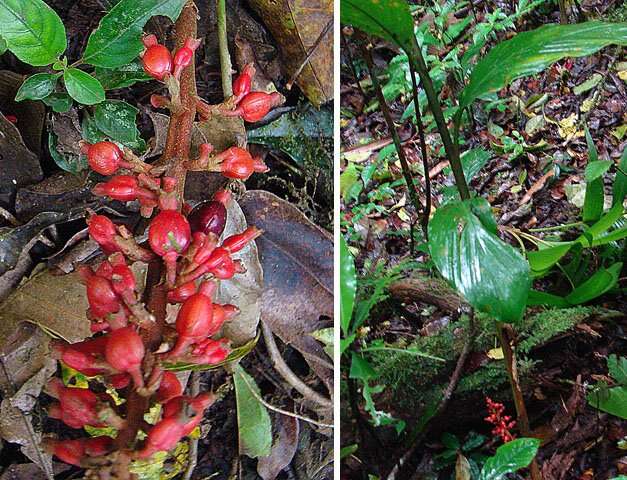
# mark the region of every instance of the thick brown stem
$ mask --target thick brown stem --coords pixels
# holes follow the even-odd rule
[[[499,322],[497,322],[497,333],[502,348],[511,387],[517,415],[517,424],[522,435],[526,437],[531,436],[529,420],[518,373],[515,352],[512,346],[513,336],[513,331],[510,325]],[[541,480],[541,477],[538,465],[534,458],[530,466],[531,475],[533,480]]]

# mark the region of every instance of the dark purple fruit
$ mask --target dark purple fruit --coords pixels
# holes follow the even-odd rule
[[[188,216],[188,220],[190,224],[192,233],[201,232],[205,234],[211,233],[220,236],[224,230],[226,221],[227,212],[225,206],[220,201],[206,201],[198,205],[192,210]]]

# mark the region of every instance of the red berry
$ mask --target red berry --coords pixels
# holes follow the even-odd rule
[[[106,369],[102,365],[102,359],[107,340],[107,336],[103,336],[87,340],[69,345],[62,342],[54,341],[51,345],[53,357],[63,361],[68,366],[87,376],[95,376],[101,374],[106,373]]]
[[[112,175],[117,171],[123,158],[122,150],[114,143],[106,141],[102,141],[94,144],[83,144],[82,151],[87,155],[88,163],[92,170],[103,175]]]
[[[158,403],[164,403],[168,402],[172,398],[180,396],[183,392],[183,388],[177,376],[173,372],[167,371],[163,374],[156,398]]]
[[[144,38],[144,43],[147,47],[142,56],[142,61],[144,69],[149,75],[158,80],[163,80],[166,74],[171,73],[172,69],[172,57],[170,52],[165,46],[158,44],[155,36],[153,35]]]
[[[79,270],[84,280],[86,287],[86,292],[91,314],[97,318],[105,317],[109,314],[117,312],[121,309],[120,299],[113,289],[113,286],[109,280],[101,276],[94,274],[90,267],[86,266],[82,266]]]
[[[141,338],[135,330],[131,327],[125,327],[113,331],[107,335],[108,339],[105,350],[105,357],[107,361],[113,368],[119,372],[125,372],[131,375],[137,388],[143,387],[143,380],[141,372],[141,363],[144,357],[145,349]]]
[[[48,384],[46,390],[48,393],[58,399],[59,403],[54,405],[51,415],[54,418],[58,418],[72,428],[81,428],[87,425],[98,427],[105,426],[98,418],[97,407],[99,401],[97,395],[89,390],[80,388],[71,388],[65,387],[60,379],[54,378]]]
[[[253,158],[248,151],[239,147],[232,147],[215,156],[220,162],[220,170],[223,175],[230,178],[246,180],[252,173],[257,172],[262,173],[268,171],[267,166],[258,158]]]
[[[224,230],[226,222],[227,212],[223,203],[213,200],[203,202],[197,205],[190,213],[188,217],[192,233],[201,232],[205,234],[212,233],[219,237]]]
[[[115,238],[117,234],[116,228],[113,222],[106,216],[94,214],[87,219],[89,236],[100,245],[105,254],[110,254],[117,250],[118,248],[115,242]]]
[[[257,122],[264,118],[271,109],[283,103],[284,100],[282,94],[275,92],[270,94],[263,92],[251,92],[242,98],[239,104],[237,110],[244,120],[251,123]]]
[[[202,420],[204,410],[211,405],[215,401],[215,397],[213,393],[202,393],[195,397],[181,396],[174,398],[165,404],[163,408],[163,417],[177,420],[183,427],[183,436],[189,435],[198,425]],[[191,418],[187,416],[186,407],[188,404],[191,408],[193,415]]]
[[[150,224],[149,235],[149,242],[153,251],[160,256],[163,256],[170,252],[183,253],[187,248],[191,239],[191,233],[190,226],[186,218],[179,212],[172,210],[165,210],[156,215]]]
[[[255,69],[253,64],[247,64],[244,68],[241,74],[237,77],[233,83],[233,93],[236,97],[241,98],[248,94],[251,89],[252,78],[255,73]]]
[[[131,377],[125,373],[118,374],[112,375],[107,378],[108,384],[115,389],[122,389],[127,387],[130,383]]]
[[[160,451],[168,451],[175,447],[179,440],[184,436],[183,431],[183,426],[174,418],[164,418],[154,426],[150,430],[143,449],[137,453],[137,457],[141,459],[145,459]]]
[[[173,303],[181,303],[185,301],[190,297],[196,293],[197,289],[196,285],[194,281],[189,282],[185,283],[174,289],[169,291],[167,295],[168,302]]]
[[[194,39],[187,39],[183,47],[178,50],[175,54],[174,59],[175,70],[174,71],[174,75],[177,79],[179,77],[182,70],[187,67],[192,63],[194,57],[194,53],[200,44],[200,40]]]
[[[227,359],[229,352],[229,343],[227,339],[214,340],[212,339],[206,339],[193,350],[192,355],[188,360],[194,363],[199,364],[211,365],[219,363]]]
[[[118,175],[106,182],[97,184],[92,191],[95,195],[104,196],[108,196],[114,200],[125,201],[131,201],[137,198],[138,186],[137,180],[135,177],[128,175]]]
[[[46,439],[45,446],[48,451],[65,463],[81,467],[81,459],[85,457],[85,439],[65,440],[61,441],[50,439]]]

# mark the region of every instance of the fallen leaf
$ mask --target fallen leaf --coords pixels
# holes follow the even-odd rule
[[[276,414],[274,423],[277,433],[274,440],[270,454],[269,456],[259,458],[257,466],[257,473],[265,480],[274,480],[286,466],[290,464],[297,450],[300,429],[298,419],[280,414]]]
[[[331,235],[311,222],[294,206],[266,191],[248,191],[239,202],[249,224],[262,228],[265,233],[257,239],[261,263],[264,273],[264,287],[261,303],[262,318],[282,341],[293,346],[302,354],[312,369],[324,382],[331,392],[333,381],[333,366],[326,355],[321,344],[310,335],[314,332],[333,325],[333,240]]]

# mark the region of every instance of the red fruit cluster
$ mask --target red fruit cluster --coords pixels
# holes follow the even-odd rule
[[[194,53],[200,44],[200,40],[194,39],[188,39],[182,48],[178,49],[173,57],[170,51],[164,46],[159,44],[155,35],[148,35],[143,38],[145,49],[141,56],[144,69],[149,75],[158,80],[163,81],[167,75],[171,74],[178,79],[183,69],[191,65],[194,57]]]
[[[488,397],[485,398],[489,415],[483,420],[495,426],[493,427],[492,434],[501,438],[501,440],[505,443],[512,441],[515,437],[510,430],[516,427],[516,421],[512,420],[511,416],[503,415],[505,408],[503,404],[493,401]]]

